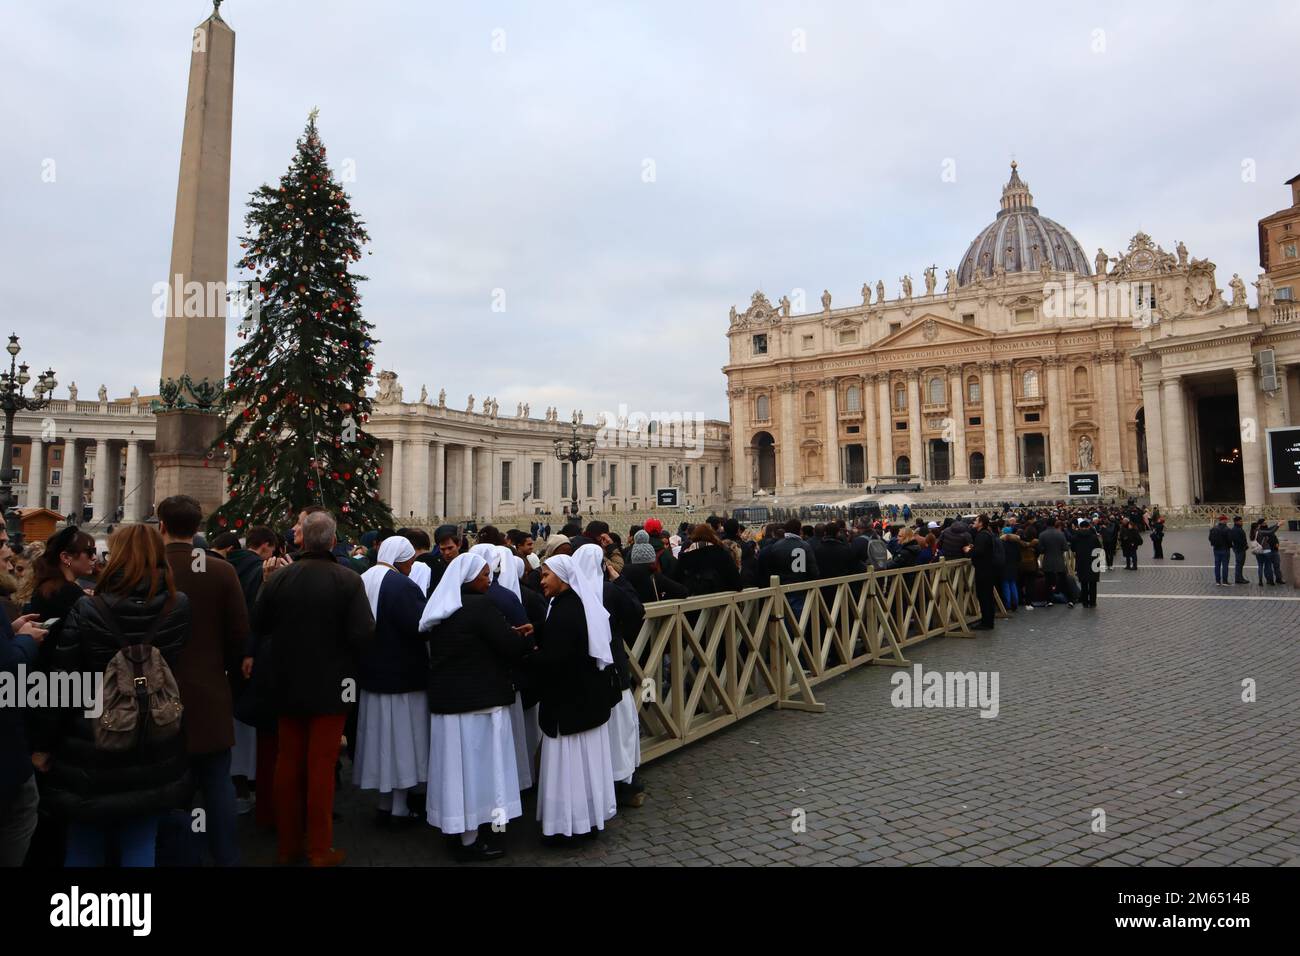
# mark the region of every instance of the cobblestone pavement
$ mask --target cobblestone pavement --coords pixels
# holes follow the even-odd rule
[[[1231,590],[1215,587],[1204,530],[1168,534],[1165,552],[1183,551],[1187,562],[1153,562],[1146,544],[1139,572],[1113,571],[1103,577],[1098,609],[1056,607],[1022,612],[975,640],[937,638],[908,649],[908,659],[928,670],[997,672],[1000,711],[990,720],[974,709],[895,708],[891,703],[893,668],[867,666],[816,689],[825,714],[767,710],[644,768],[649,798],[641,809],[621,810],[598,840],[559,850],[542,846],[531,799],[506,835],[506,865],[916,864],[969,865],[1278,865],[1300,861],[1300,749],[1296,744],[1296,716],[1300,711],[1300,590],[1239,585]],[[373,825],[372,796],[345,785],[337,798],[336,844],[348,852],[350,865],[440,865],[451,861],[440,835],[429,827],[393,832]],[[274,859],[273,839],[241,819],[245,862],[266,865]],[[1247,678],[1257,687],[1254,703],[1241,700]],[[1093,832],[1104,811],[1105,832]]]

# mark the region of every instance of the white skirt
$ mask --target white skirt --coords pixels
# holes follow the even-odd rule
[[[511,728],[514,742],[516,762],[520,791],[528,790],[532,785],[532,764],[531,753],[528,749],[526,723],[521,695],[516,691],[516,697],[510,709]]]
[[[541,821],[543,835],[550,836],[560,834],[567,836],[586,833],[594,828],[603,830],[605,821],[614,817],[617,807],[610,753],[609,727],[608,723],[576,735],[543,736],[537,804],[537,818]]]
[[[608,726],[614,781],[630,783],[634,773],[641,761],[640,726],[632,691],[626,688],[619,703],[612,709]]]
[[[399,694],[372,693],[362,690],[360,694],[357,731],[357,741],[353,769],[353,783],[362,789],[389,793],[394,790],[409,790],[428,779],[429,734],[427,693],[423,690]]]
[[[485,823],[504,823],[522,815],[509,708],[500,705],[487,713],[430,714],[427,805],[427,822],[449,836],[470,831]]]
[[[539,721],[539,704],[535,704],[530,708],[524,711],[526,746],[530,761],[530,769],[532,759],[536,758],[541,742],[542,734]]]
[[[231,768],[231,776],[244,776],[250,781],[256,781],[256,742],[257,732],[255,727],[244,723],[236,719],[234,723],[234,746],[232,751]]]

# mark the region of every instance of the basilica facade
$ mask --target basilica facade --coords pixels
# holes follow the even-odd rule
[[[1292,180],[1292,206],[1260,221],[1261,264],[1256,307],[1250,306],[1244,280],[1233,275],[1226,292],[1219,287],[1214,262],[1191,255],[1180,240],[1170,252],[1139,231],[1121,251],[1088,254],[1066,228],[1040,214],[1014,162],[995,220],[977,234],[956,268],[947,269],[942,291],[935,266],[916,285],[905,275],[895,298],[887,297],[883,282],[863,284],[860,301],[841,308],[824,291],[820,311],[793,314],[789,296],[774,303],[757,291],[744,311],[731,310],[727,366],[733,499],[815,493],[830,500],[866,486],[900,483],[928,486],[983,485],[990,494],[1039,482],[1063,495],[1070,471],[1100,472],[1102,486],[1114,493],[1149,494],[1153,502],[1171,507],[1206,502],[1282,503],[1266,491],[1264,429],[1290,423],[1300,411],[1300,330],[1287,277],[1296,265],[1292,224],[1300,222],[1300,186]]]

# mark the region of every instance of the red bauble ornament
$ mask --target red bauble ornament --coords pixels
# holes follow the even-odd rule
[[[218,523],[220,527],[226,527],[227,523],[227,519],[223,516],[218,516]]]

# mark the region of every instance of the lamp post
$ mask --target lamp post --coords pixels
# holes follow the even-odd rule
[[[562,462],[569,462],[571,466],[572,489],[571,502],[571,515],[576,516],[580,514],[578,499],[578,475],[576,467],[579,462],[590,460],[595,453],[595,438],[579,436],[576,414],[572,427],[572,434],[567,438],[561,437],[553,440],[556,458]]]
[[[15,414],[21,410],[36,411],[47,406],[57,384],[54,371],[50,369],[40,375],[34,388],[34,397],[24,395],[24,388],[31,379],[27,363],[17,365],[17,356],[21,350],[17,334],[11,334],[6,349],[11,356],[11,367],[7,373],[0,372],[0,406],[5,416],[5,431],[2,450],[3,466],[0,470],[0,505],[4,510],[5,523],[11,548],[16,551],[21,549],[23,536],[16,496],[13,491],[13,434]]]

